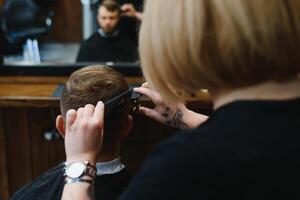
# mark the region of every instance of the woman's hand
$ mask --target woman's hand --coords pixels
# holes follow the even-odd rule
[[[93,105],[89,104],[84,107],[80,108],[76,111],[73,109],[68,111],[66,115],[66,125],[65,144],[65,148],[66,152],[67,162],[71,162],[80,160],[83,161],[89,161],[92,163],[96,163],[96,159],[102,148],[103,137],[104,115],[104,104],[99,101],[95,108]]]
[[[135,92],[142,94],[146,96],[152,100],[155,105],[154,109],[147,108],[142,106],[139,109],[140,112],[149,117],[161,123],[163,123],[176,128],[184,129],[195,128],[207,120],[207,116],[196,113],[186,108],[183,102],[167,102],[162,98],[160,94],[155,91],[150,89],[146,82],[140,87],[134,89]]]
[[[139,20],[143,19],[142,18],[142,13],[141,13],[137,11],[136,10],[132,4],[125,4],[121,6],[121,8],[122,16],[133,17]]]

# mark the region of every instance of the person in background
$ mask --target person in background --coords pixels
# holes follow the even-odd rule
[[[81,44],[77,57],[76,61],[79,62],[134,62],[138,60],[137,51],[137,46],[136,42],[132,39],[123,31],[119,29],[119,24],[121,16],[120,5],[116,1],[112,0],[104,0],[99,6],[98,11],[97,20],[99,24],[99,30],[91,36]]]
[[[119,106],[112,110],[106,118],[106,129],[104,133],[103,151],[97,156],[96,165],[97,172],[95,178],[94,184],[96,189],[94,196],[98,199],[114,200],[117,199],[130,182],[131,175],[121,161],[120,152],[121,140],[130,132],[132,125],[132,117],[128,114],[129,96]],[[120,94],[128,90],[128,85],[123,76],[109,67],[99,66],[88,66],[76,71],[71,75],[66,84],[61,95],[61,115],[57,116],[56,125],[58,131],[64,138],[66,130],[66,110],[79,108],[87,104],[94,105],[99,101],[107,101]],[[19,200],[46,199],[57,200],[61,199],[62,192],[65,182],[68,181],[64,176],[63,169],[72,164],[63,162],[20,189],[12,196],[11,200]],[[90,168],[91,172],[94,169]],[[65,142],[68,142],[66,138]]]
[[[150,0],[145,3],[139,41],[141,64],[147,84],[134,90],[147,96],[157,105],[153,108],[140,107],[141,112],[163,123],[179,127],[184,129],[160,144],[144,164],[140,171],[133,179],[130,185],[120,198],[121,200],[196,199],[206,200],[221,199],[241,200],[286,199],[300,199],[300,171],[300,80],[298,76],[300,72],[300,0]],[[106,122],[103,118],[105,107],[101,101],[94,107],[85,107],[78,110],[68,110],[66,138],[70,140],[65,145],[68,161],[80,160],[93,162],[102,147],[102,132],[105,131]],[[209,89],[214,110],[208,117],[189,111],[182,102],[189,98],[191,94],[197,94],[201,88]],[[89,191],[93,191],[93,184],[81,183],[65,185],[62,199],[94,199]],[[81,178],[86,178],[83,173]]]

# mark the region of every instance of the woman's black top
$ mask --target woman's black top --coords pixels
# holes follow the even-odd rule
[[[134,178],[126,192],[122,194],[121,199],[135,200],[180,199],[196,199],[205,200],[210,199],[249,200],[276,199],[300,199],[300,99],[284,101],[239,101],[228,104],[215,111],[205,123],[195,130],[181,132],[160,144],[145,164],[139,174]]]

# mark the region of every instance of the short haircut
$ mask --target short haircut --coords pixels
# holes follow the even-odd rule
[[[143,67],[143,72],[148,83],[166,97],[174,99],[186,98],[188,94],[195,93],[201,88],[206,88],[212,91],[231,90],[254,85],[269,81],[280,82],[291,80],[300,72],[300,0],[294,0],[165,0],[151,0],[146,1],[139,41],[140,47],[141,66]],[[173,10],[171,15],[166,14],[166,10]]]
[[[116,96],[123,93],[128,90],[128,85],[125,79],[121,74],[109,67],[97,65],[84,67],[72,73],[65,85],[65,86],[61,95],[61,112],[65,119],[67,110],[73,109],[77,110],[78,108],[83,107],[88,104],[96,105],[100,101],[106,102]],[[124,101],[124,104],[112,111],[107,118],[106,116],[104,122],[105,123],[104,136],[104,148],[105,146],[105,141],[109,142],[113,142],[116,137],[120,137],[119,133],[127,119],[128,111],[128,107],[129,101]]]
[[[104,0],[99,4],[98,11],[99,9],[99,8],[103,6],[104,7],[108,10],[108,11],[113,12],[117,11],[120,12],[120,7],[119,3],[114,0]]]

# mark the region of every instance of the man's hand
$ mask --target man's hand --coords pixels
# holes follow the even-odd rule
[[[93,105],[89,104],[84,107],[80,108],[76,111],[73,109],[68,111],[66,115],[66,126],[65,143],[66,157],[68,162],[77,161],[89,161],[92,163],[96,163],[97,156],[98,156],[102,148],[103,138],[104,116],[104,104],[99,101],[95,108]]]

